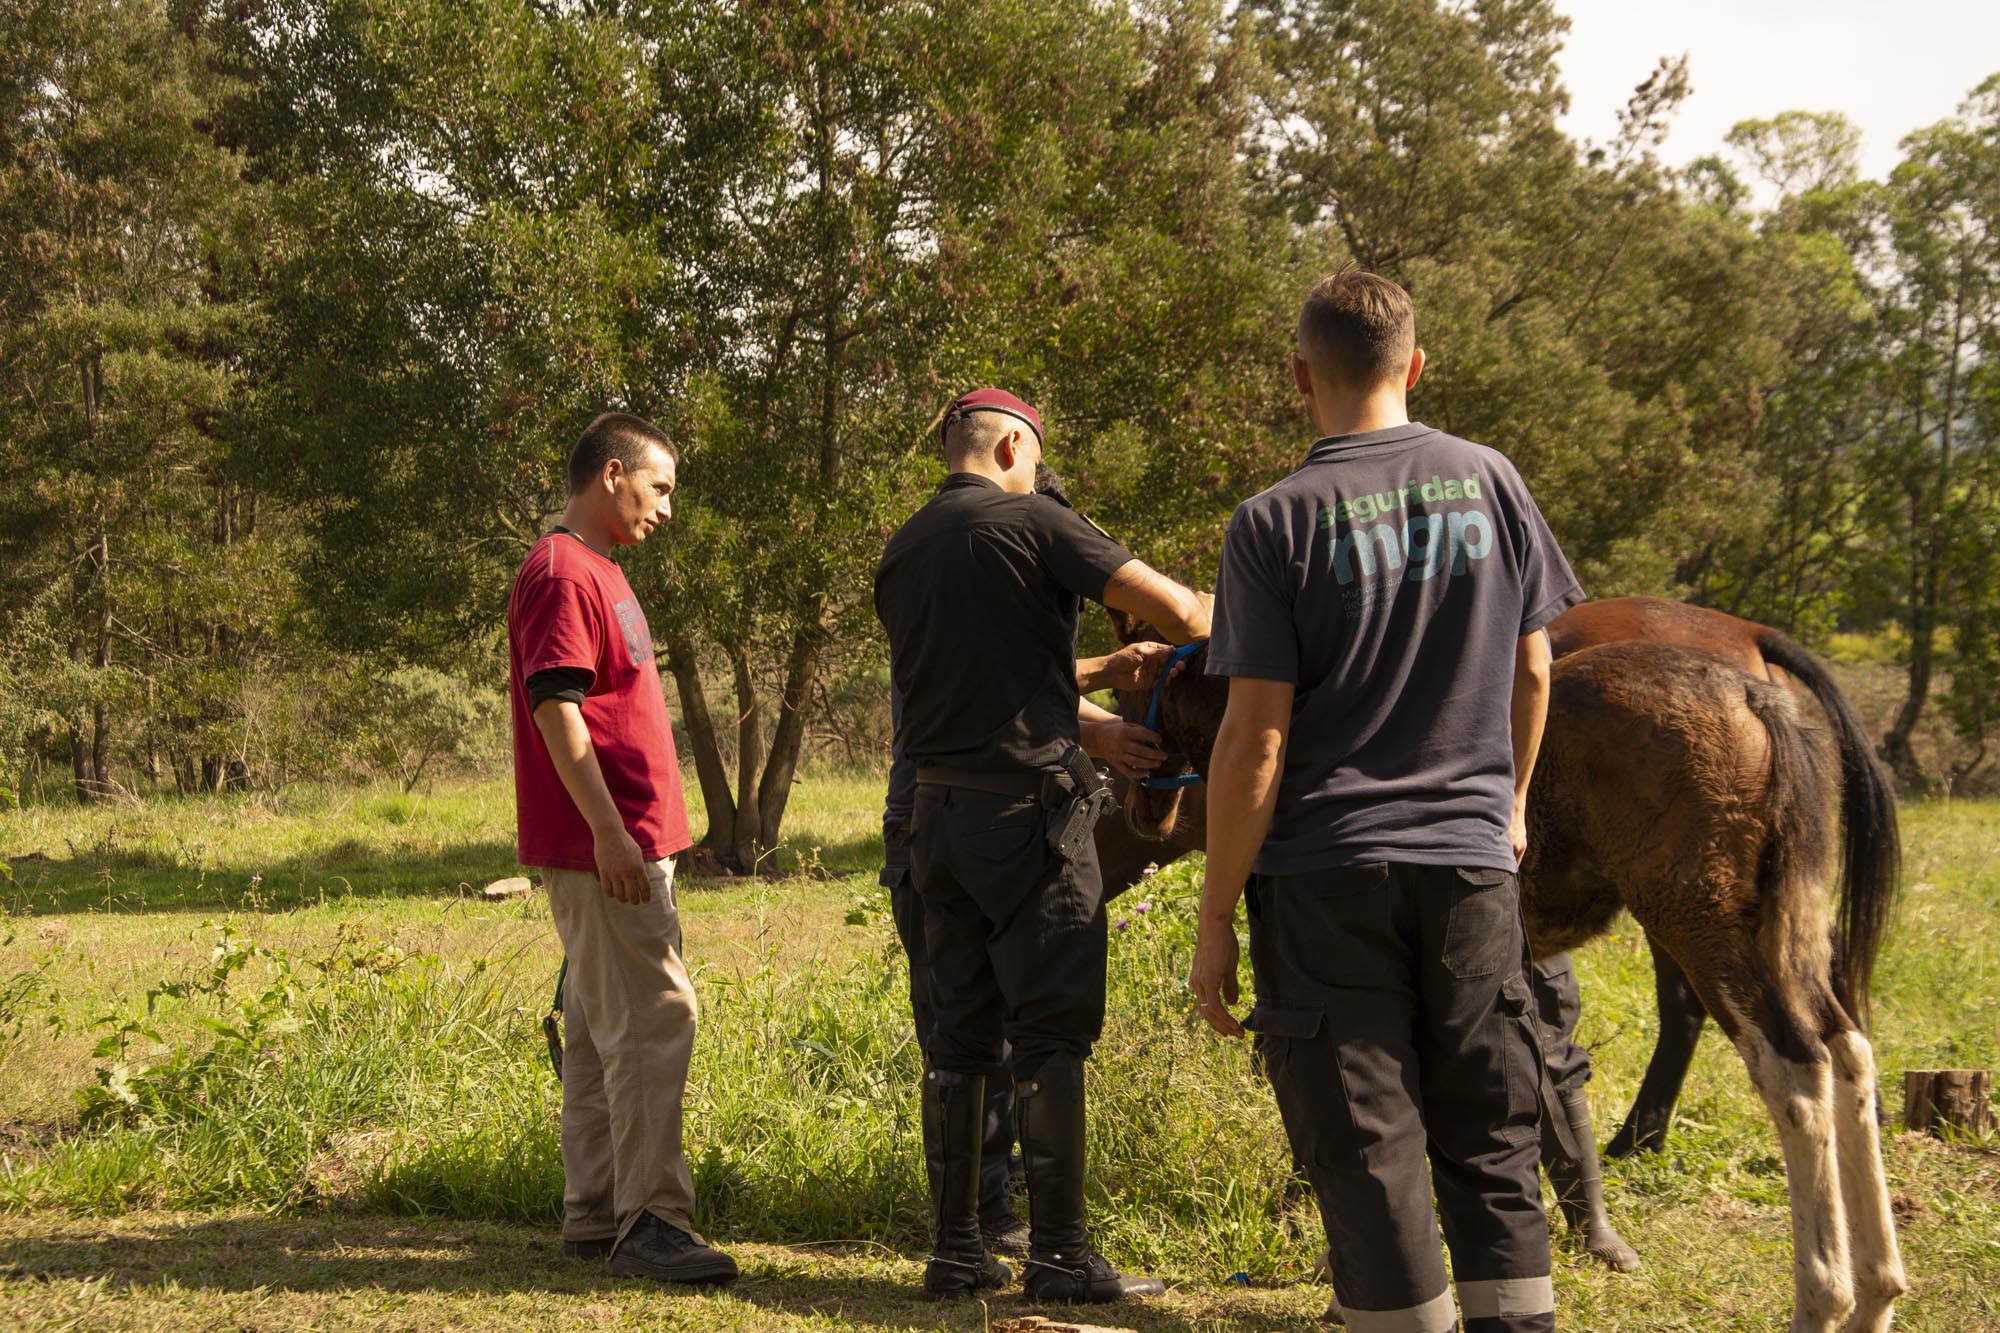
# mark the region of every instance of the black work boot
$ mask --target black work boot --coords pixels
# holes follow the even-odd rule
[[[661,1281],[694,1284],[714,1284],[732,1281],[738,1276],[738,1267],[733,1259],[686,1231],[647,1212],[638,1219],[611,1253],[609,1271],[613,1276],[654,1278]]]
[[[953,1298],[1004,1285],[1012,1279],[1012,1270],[986,1253],[977,1216],[984,1115],[984,1076],[931,1070],[925,1072],[922,1100],[922,1118],[934,1231],[933,1251],[924,1271],[925,1292],[937,1298]]]
[[[1542,1161],[1564,1218],[1570,1227],[1581,1232],[1586,1252],[1616,1271],[1631,1271],[1641,1267],[1641,1259],[1611,1225],[1604,1205],[1602,1172],[1583,1086],[1575,1085],[1557,1090],[1557,1106],[1552,1111],[1563,1115],[1583,1160],[1570,1159],[1552,1125],[1544,1124],[1542,1135]]]
[[[1017,1128],[1028,1176],[1031,1223],[1031,1245],[1023,1291],[1030,1299],[1054,1302],[1104,1303],[1165,1292],[1164,1282],[1152,1277],[1129,1277],[1117,1271],[1091,1247],[1085,1217],[1084,1194],[1086,1152],[1083,1062],[1074,1056],[1056,1056],[1016,1086]]]

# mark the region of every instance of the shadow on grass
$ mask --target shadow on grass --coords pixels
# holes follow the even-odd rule
[[[722,1239],[743,1265],[743,1278],[724,1289],[688,1289],[611,1276],[601,1262],[563,1259],[555,1230],[474,1222],[407,1220],[358,1211],[316,1215],[108,1221],[64,1216],[0,1218],[0,1283],[85,1283],[187,1305],[190,1320],[200,1317],[196,1305],[177,1293],[197,1291],[345,1294],[375,1301],[387,1293],[609,1299],[662,1296],[674,1302],[751,1305],[784,1316],[830,1318],[858,1328],[981,1329],[986,1321],[979,1303],[936,1304],[920,1292],[920,1260],[875,1246],[783,1247]],[[1196,1315],[1158,1305],[1120,1305],[1103,1321],[1149,1333],[1220,1325],[1247,1333],[1269,1333],[1298,1326],[1298,1320],[1229,1303],[1226,1297]],[[991,1318],[1040,1312],[1015,1289],[990,1298]],[[707,1324],[696,1304],[684,1312],[698,1327]]]
[[[12,884],[0,880],[0,908],[11,914],[146,913],[203,910],[270,912],[335,902],[474,894],[492,880],[522,874],[511,839],[455,843],[424,851],[390,850],[352,837],[296,855],[253,864],[193,867],[127,851],[23,860],[12,865]],[[818,846],[789,843],[772,854],[780,879],[804,872],[870,885],[881,864],[881,838],[863,836]],[[681,881],[690,889],[725,887],[742,881],[689,875]]]
[[[11,913],[53,914],[91,911],[137,913],[201,910],[273,911],[342,900],[432,896],[477,891],[489,881],[518,873],[513,841],[495,839],[454,843],[423,850],[389,849],[350,837],[295,855],[249,865],[191,866],[133,851],[88,852],[63,858],[38,857],[13,863],[11,884],[0,882],[0,903]]]

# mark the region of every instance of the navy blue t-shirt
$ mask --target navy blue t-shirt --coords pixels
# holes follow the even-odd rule
[[[1281,875],[1379,861],[1515,869],[1508,831],[1513,805],[1511,705],[1517,642],[1583,598],[1575,578],[1516,469],[1495,450],[1416,424],[1320,440],[1293,474],[1238,506],[1228,528],[1217,587],[1207,673],[1291,682],[1297,689],[1274,821],[1254,866],[1259,874]]]

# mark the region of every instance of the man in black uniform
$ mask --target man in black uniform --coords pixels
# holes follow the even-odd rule
[[[934,1252],[924,1274],[926,1290],[946,1297],[1004,1284],[1012,1273],[985,1251],[976,1217],[985,1081],[1001,1075],[1003,1044],[1011,1044],[1017,1130],[1027,1167],[1031,1225],[1026,1294],[1041,1300],[1107,1301],[1164,1290],[1156,1279],[1125,1277],[1092,1249],[1084,1209],[1085,1133],[1084,1062],[1102,1027],[1107,932],[1098,869],[1088,836],[1062,856],[1048,836],[1081,793],[1071,760],[1079,738],[1074,642],[1082,597],[1145,617],[1177,642],[1207,633],[1207,600],[1152,571],[1072,510],[1033,491],[1043,429],[1037,412],[1012,394],[987,388],[960,397],[946,413],[939,430],[951,476],[889,542],[876,575],[876,606],[890,641],[893,684],[904,702],[898,737],[917,772],[911,869],[921,902],[937,1012],[923,1090],[925,1142],[934,1222]]]
[[[1290,477],[1238,506],[1224,543],[1207,671],[1230,678],[1229,700],[1211,761],[1208,856],[1190,986],[1208,1023],[1225,1034],[1244,1031],[1224,1007],[1236,998],[1235,902],[1246,892],[1257,1003],[1250,1016],[1293,1148],[1320,1200],[1338,1306],[1354,1333],[1451,1333],[1463,1312],[1465,1333],[1549,1333],[1555,1328],[1548,1234],[1537,1178],[1541,1072],[1515,872],[1526,844],[1526,797],[1547,711],[1550,650],[1544,626],[1583,595],[1518,472],[1497,452],[1410,421],[1405,397],[1424,367],[1408,293],[1383,278],[1355,271],[1323,280],[1304,303],[1293,369],[1321,437]],[[1451,1256],[1456,1308],[1438,1249],[1439,1217]]]
[[[892,745],[892,759],[883,812],[884,863],[878,883],[889,889],[892,919],[909,964],[909,990],[915,1031],[920,1051],[928,1051],[937,1022],[922,904],[911,877],[911,832],[917,786],[915,764],[907,757],[898,734]],[[983,1239],[995,1254],[1024,1255],[1029,1252],[1029,1228],[1014,1212],[1008,1193],[1014,1141],[1014,1097],[1008,1054],[1003,1050],[1003,1070],[987,1080],[977,1214]],[[1078,707],[1082,749],[1126,778],[1142,778],[1153,772],[1165,757],[1156,734],[1083,700]],[[1075,670],[1078,690],[1085,693],[1103,689],[1150,690],[1173,648],[1160,642],[1133,643],[1108,656],[1077,660]],[[1036,469],[1035,492],[1070,507],[1058,475],[1044,463]],[[891,688],[892,723],[899,734],[902,709],[900,693]]]

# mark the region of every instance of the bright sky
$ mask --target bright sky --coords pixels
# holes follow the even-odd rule
[[[2000,0],[1556,0],[1573,24],[1560,59],[1572,105],[1564,126],[1573,136],[1606,143],[1616,132],[1616,112],[1663,55],[1688,54],[1693,94],[1683,105],[1661,155],[1676,166],[1722,147],[1723,136],[1734,123],[1791,109],[1843,112],[1862,129],[1861,164],[1864,175],[1883,178],[1900,158],[1898,143],[1905,134],[1951,115],[1976,85],[2000,70]]]

